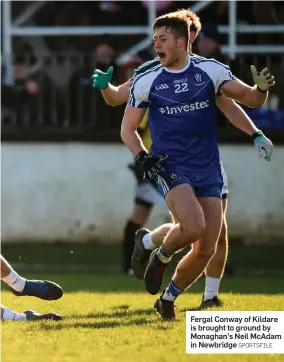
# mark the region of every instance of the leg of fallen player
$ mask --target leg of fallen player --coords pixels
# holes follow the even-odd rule
[[[220,199],[213,197],[200,197],[199,201],[204,213],[206,224],[205,231],[202,239],[198,243],[198,247],[195,246],[180,262],[177,267],[172,280],[162,295],[155,303],[155,307],[161,315],[163,319],[168,319],[170,320],[175,318],[174,306],[174,302],[181,293],[195,282],[202,273],[215,252],[217,242],[220,232],[222,220],[222,205]]]
[[[21,296],[34,296],[46,300],[56,300],[62,297],[63,291],[61,287],[57,284],[53,282],[44,280],[30,280],[26,279],[21,276],[16,272],[1,254],[1,280],[6,283],[10,288],[14,295]]]
[[[1,306],[1,320],[3,321],[7,320],[20,321],[26,321],[47,320],[52,320],[57,321],[62,320],[62,316],[56,313],[54,313],[40,314],[32,310],[28,310],[23,313],[19,313],[11,310],[2,305]]]
[[[196,197],[192,187],[188,184],[183,183],[175,187],[167,193],[166,198],[167,203],[176,220],[180,221],[169,232],[160,248],[153,251],[150,257],[150,260],[145,273],[144,280],[147,291],[151,294],[157,294],[160,289],[166,268],[170,261],[173,254],[177,251],[199,239],[202,237],[205,229],[205,221],[202,209]]]

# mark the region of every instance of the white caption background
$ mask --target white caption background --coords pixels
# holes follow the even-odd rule
[[[284,354],[284,311],[252,311],[224,311],[219,312],[197,311],[186,311],[186,353],[193,354],[210,354],[214,353],[239,354]]]

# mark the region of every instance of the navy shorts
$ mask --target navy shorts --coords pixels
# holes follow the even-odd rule
[[[224,181],[220,165],[213,165],[206,169],[198,170],[188,170],[183,167],[176,167],[168,166],[165,161],[163,164],[164,170],[159,173],[155,180],[158,186],[160,192],[165,196],[170,190],[179,185],[185,183],[190,184],[193,188],[197,197],[216,197],[222,199],[222,190]]]

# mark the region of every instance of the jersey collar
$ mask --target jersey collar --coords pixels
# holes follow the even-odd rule
[[[185,71],[185,70],[189,68],[190,64],[190,55],[188,58],[188,61],[185,67],[179,70],[171,70],[165,67],[164,66],[164,70],[170,73],[181,73]]]

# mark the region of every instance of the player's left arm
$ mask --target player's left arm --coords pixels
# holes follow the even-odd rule
[[[268,95],[268,90],[275,85],[274,76],[271,75],[267,68],[258,73],[255,67],[252,64],[251,69],[255,85],[251,87],[238,79],[231,80],[221,85],[222,92],[228,97],[237,101],[243,104],[253,108],[259,108],[266,102]]]
[[[272,142],[255,126],[253,122],[250,118],[240,106],[234,101],[226,96],[221,94],[216,99],[216,103],[219,109],[223,112],[226,117],[234,126],[252,137],[256,148],[259,154],[260,158],[264,158],[265,160],[270,161],[274,148]]]
[[[233,125],[245,133],[251,136],[254,132],[258,131],[258,129],[250,118],[242,108],[233,100],[222,94],[216,97],[216,103],[218,107],[226,117],[229,121]]]
[[[147,151],[143,143],[141,138],[138,133],[137,130],[145,114],[147,108],[138,108],[127,105],[125,111],[121,126],[121,138],[124,143],[132,153],[136,155],[143,151],[147,153]]]

